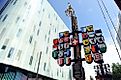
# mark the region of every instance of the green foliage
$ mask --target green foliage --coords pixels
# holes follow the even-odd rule
[[[113,80],[121,80],[121,64],[117,63],[113,63],[112,66],[112,72]]]

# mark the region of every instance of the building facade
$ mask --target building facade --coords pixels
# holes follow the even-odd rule
[[[69,30],[67,27],[55,11],[52,7],[48,2],[47,0],[7,0],[7,1],[3,7],[0,11],[0,58],[0,67],[4,70],[0,70],[0,79],[9,79],[8,75],[14,75],[14,77],[10,77],[11,78],[15,80],[24,80],[33,78],[37,77],[41,75],[43,76],[43,80],[49,80],[49,78],[53,79],[64,80],[69,80],[73,79],[71,77],[72,74],[71,67],[67,66],[62,67],[58,66],[57,61],[52,58],[52,49],[53,39],[56,38],[57,38],[59,31],[64,30]],[[18,79],[17,75],[21,76],[25,77],[20,79]],[[31,73],[31,78],[29,77],[30,75],[26,73]],[[45,79],[44,78],[45,75]]]
[[[117,41],[121,50],[121,41],[120,40],[121,39],[121,13],[118,14],[118,28],[117,31],[119,32],[117,33],[119,36],[116,37]],[[118,38],[118,37],[120,37]],[[120,39],[119,39],[120,38]]]

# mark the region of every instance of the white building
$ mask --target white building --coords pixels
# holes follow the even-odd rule
[[[67,26],[64,23],[52,7],[48,2],[47,0],[8,0],[8,1],[2,10],[0,14],[0,59],[0,63],[10,65],[36,73],[37,73],[37,69],[39,60],[39,56],[41,57],[40,59],[39,74],[42,75],[53,78],[53,79],[66,80],[71,80],[71,66],[69,67],[63,66],[65,67],[60,67],[57,63],[57,61],[52,58],[52,49],[53,39],[57,37],[60,30],[68,30]]]

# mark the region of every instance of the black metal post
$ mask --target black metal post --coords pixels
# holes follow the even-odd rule
[[[81,46],[79,42],[79,35],[78,30],[77,17],[76,18],[75,13],[73,9],[69,3],[68,10],[67,8],[66,12],[69,17],[71,17],[71,23],[72,27],[71,25],[72,31],[73,39],[76,39],[78,41],[78,45],[74,46],[73,50],[74,54],[74,59],[75,63],[73,65],[73,77],[77,79],[75,80],[85,80],[84,68],[82,66],[82,62],[81,58],[82,60],[81,55]]]

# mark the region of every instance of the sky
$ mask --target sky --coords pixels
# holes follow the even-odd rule
[[[76,14],[78,21],[78,26],[79,28],[85,26],[90,25],[90,24],[94,25],[94,29],[96,30],[97,29],[102,29],[103,35],[104,36],[107,47],[107,51],[108,52],[104,53],[104,62],[107,63],[111,64],[114,63],[120,62],[120,61],[117,54],[115,47],[112,41],[111,37],[107,28],[101,12],[97,2],[97,0],[48,0],[58,14],[62,19],[67,26],[71,29],[71,27],[70,18],[65,15],[65,11],[67,7],[67,3],[70,2],[76,13]],[[115,25],[116,27],[117,25],[117,17],[119,10],[117,6],[116,5],[113,0],[103,0],[105,3],[108,10]],[[94,77],[94,71],[93,66],[96,65],[94,62],[92,64],[88,64],[85,62],[83,62],[83,65],[85,69],[87,79],[85,80],[88,80],[90,75]],[[110,19],[107,19],[111,30],[114,35],[113,34],[114,39],[116,36],[115,32],[109,20]],[[7,0],[0,0],[0,10],[3,5],[4,5]],[[118,48],[119,50],[119,47],[117,44]],[[83,54],[82,56],[84,56]]]

